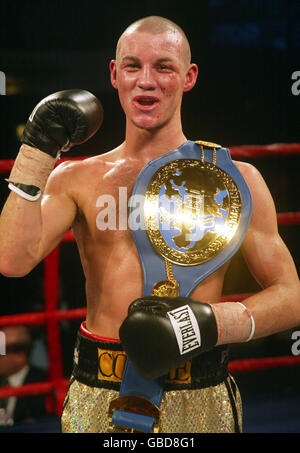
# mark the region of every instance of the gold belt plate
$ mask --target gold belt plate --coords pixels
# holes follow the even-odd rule
[[[194,159],[180,159],[166,163],[154,174],[146,190],[144,208],[144,215],[147,234],[151,243],[158,253],[170,262],[178,265],[187,266],[199,265],[213,258],[220,253],[235,235],[240,219],[242,205],[240,192],[232,177],[223,170],[212,163]]]

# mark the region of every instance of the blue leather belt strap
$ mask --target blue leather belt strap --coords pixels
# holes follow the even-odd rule
[[[128,358],[127,358],[120,390],[119,397],[132,395],[135,396],[140,396],[145,398],[150,401],[158,407],[160,407],[163,390],[164,377],[153,380],[145,380],[138,375]],[[126,411],[115,410],[112,417],[112,424],[118,426],[129,428],[146,433],[150,433],[153,432],[154,424],[155,420],[154,417]]]

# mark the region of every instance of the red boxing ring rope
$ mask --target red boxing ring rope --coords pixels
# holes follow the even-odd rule
[[[20,396],[36,394],[47,394],[47,412],[55,412],[57,416],[61,415],[62,408],[69,381],[63,377],[63,371],[59,325],[59,321],[80,318],[84,319],[86,315],[86,307],[67,310],[58,310],[58,301],[59,260],[60,244],[44,259],[44,276],[45,312],[0,316],[0,326],[11,325],[21,325],[45,324],[46,328],[49,368],[49,378],[47,382],[40,382],[23,385],[19,387],[0,387],[0,399],[12,396]],[[272,157],[280,155],[293,155],[300,154],[300,143],[278,143],[261,146],[249,145],[230,147],[231,157],[236,158],[252,158],[268,156]],[[300,365],[300,356],[283,356],[279,357],[234,360],[229,363],[229,372],[233,373],[254,371],[280,367]],[[277,214],[278,225],[295,225],[300,223],[300,212],[286,212]],[[228,296],[222,296],[221,301],[241,301],[247,298],[251,294],[236,294]],[[0,173],[10,172],[15,160],[1,160],[0,165]],[[63,237],[62,242],[75,242],[75,237],[70,229]],[[67,160],[82,160],[87,157],[80,157],[68,159],[60,159],[57,164]]]

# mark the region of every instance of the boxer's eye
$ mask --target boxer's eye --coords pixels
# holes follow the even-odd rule
[[[168,64],[161,63],[157,65],[157,70],[161,72],[172,72],[174,70],[173,66]]]
[[[126,69],[131,70],[136,70],[140,67],[136,64],[132,63],[133,64],[128,64],[126,65]]]

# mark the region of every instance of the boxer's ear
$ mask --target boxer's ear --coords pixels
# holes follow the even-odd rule
[[[194,86],[196,82],[198,74],[198,66],[195,64],[191,64],[186,74],[185,79],[184,90],[182,91],[186,92],[190,91]]]
[[[117,85],[117,73],[116,64],[116,60],[111,60],[109,65],[111,77],[110,76],[112,86],[116,89],[118,88]]]

